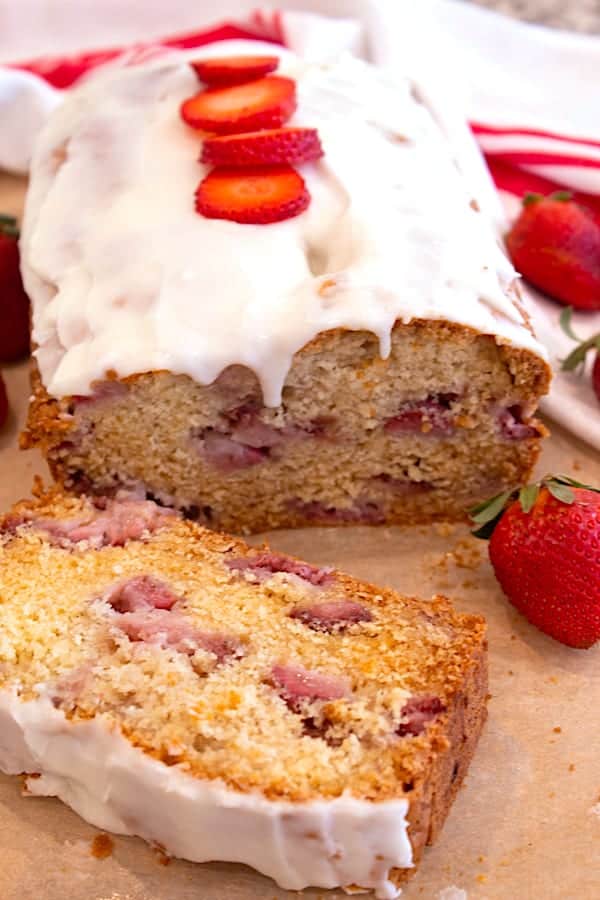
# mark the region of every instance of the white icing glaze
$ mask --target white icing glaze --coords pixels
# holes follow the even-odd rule
[[[545,356],[505,292],[515,273],[500,248],[488,220],[470,207],[469,183],[429,108],[414,99],[413,84],[349,57],[325,64],[306,63],[282,50],[281,72],[297,79],[299,106],[291,123],[318,127],[325,152],[323,160],[300,167],[313,197],[309,210],[296,218],[263,227],[203,218],[194,212],[194,192],[206,169],[197,162],[201,140],[179,117],[180,101],[198,90],[196,77],[181,54],[140,67],[105,71],[74,92],[51,119],[40,138],[34,156],[22,239],[23,275],[33,303],[36,353],[44,384],[52,395],[86,394],[111,368],[121,376],[163,368],[210,384],[228,364],[246,364],[259,375],[267,405],[277,405],[293,354],[320,332],[337,327],[372,330],[379,338],[382,356],[388,355],[393,322],[418,317],[454,321]],[[233,42],[218,52],[256,52],[256,45]],[[331,278],[336,286],[318,291]]]
[[[392,900],[402,893],[388,878],[391,867],[412,867],[412,849],[407,832],[407,800],[372,803],[347,796],[302,804],[269,800],[257,793],[237,793],[220,782],[196,779],[175,766],[168,767],[131,745],[105,718],[72,722],[45,697],[22,702],[14,693],[0,693],[0,767],[6,774],[40,773],[26,783],[31,794],[58,797],[89,822],[102,829],[123,834],[136,835],[161,846],[172,855],[197,862],[222,861],[244,863],[273,878],[283,889],[298,890],[311,886],[330,888],[358,885],[372,889],[379,900]]]

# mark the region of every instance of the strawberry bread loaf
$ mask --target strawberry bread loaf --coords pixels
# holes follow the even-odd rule
[[[349,56],[328,64],[307,63],[282,50],[262,66],[239,55],[257,52],[253,44],[236,44],[218,50],[238,55],[211,63],[177,53],[141,66],[106,70],[72,93],[48,123],[34,154],[22,241],[23,273],[32,302],[36,367],[32,405],[23,444],[41,446],[55,478],[69,491],[108,494],[125,489],[178,509],[208,526],[241,532],[310,524],[403,523],[462,516],[468,507],[528,477],[545,430],[532,416],[550,378],[545,352],[533,335],[519,303],[514,273],[477,201],[471,155],[446,131],[445,118],[413,79],[389,74]]]
[[[170,854],[196,861],[225,860],[249,864],[291,891],[310,886],[372,889],[380,900],[399,896],[399,885],[418,865],[425,845],[436,838],[469,765],[485,716],[487,667],[484,620],[456,613],[445,599],[419,600],[368,585],[328,568],[321,568],[208,530],[148,500],[64,496],[57,493],[19,504],[0,523],[0,591],[3,611],[0,647],[0,769],[8,774],[26,773],[29,794],[58,797],[101,829],[144,837]]]

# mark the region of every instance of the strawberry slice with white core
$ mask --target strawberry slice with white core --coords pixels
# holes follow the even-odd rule
[[[296,108],[296,91],[295,82],[288,78],[277,76],[270,76],[247,83],[230,87],[209,89],[201,92],[183,102],[181,109],[181,115],[185,122],[195,129],[221,134],[231,134],[279,127],[287,121]]]
[[[196,211],[207,218],[225,219],[244,224],[268,224],[296,216],[307,208],[311,199],[302,177],[290,166],[255,167],[242,169],[224,167],[215,169],[201,182],[196,192]]]
[[[208,138],[204,141],[200,162],[207,164],[246,167],[244,166],[296,163],[301,163],[317,159],[324,155],[317,130],[313,128],[291,127],[285,127],[276,129],[268,129],[254,132]]]
[[[238,84],[262,78],[277,69],[280,60],[275,56],[231,56],[206,59],[193,62],[190,64],[201,80],[206,84],[212,86],[220,86]]]

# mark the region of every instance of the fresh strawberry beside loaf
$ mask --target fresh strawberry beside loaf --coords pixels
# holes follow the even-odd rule
[[[436,838],[466,772],[485,718],[487,668],[484,620],[456,613],[445,599],[419,600],[366,584],[326,567],[319,567],[209,531],[152,502],[130,498],[73,498],[56,493],[17,505],[0,523],[0,593],[4,604],[0,648],[0,769],[10,774],[27,773],[30,794],[59,797],[90,822],[106,830],[139,835],[171,854],[196,861],[225,860],[247,863],[293,891],[309,886],[373,889],[379,899],[398,897],[400,884],[418,865],[425,844]]]
[[[441,117],[411,78],[393,77],[350,57],[323,65],[304,62],[281,50],[279,69],[258,59],[251,43],[252,60],[192,61],[178,54],[135,68],[107,71],[73,93],[47,126],[35,152],[23,236],[24,276],[33,304],[36,375],[25,445],[42,447],[56,479],[68,490],[109,495],[125,489],[181,510],[211,527],[241,532],[311,524],[404,523],[462,516],[472,504],[526,480],[545,430],[533,416],[550,378],[545,353],[532,334],[515,294],[515,276],[475,198],[470,164],[442,130]]]

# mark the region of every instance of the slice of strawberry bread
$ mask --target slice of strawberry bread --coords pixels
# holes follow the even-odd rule
[[[7,773],[27,773],[30,794],[58,797],[97,827],[145,838],[171,854],[195,861],[224,860],[249,864],[291,891],[310,886],[373,889],[379,899],[398,897],[398,886],[419,862],[425,845],[436,838],[465,774],[486,715],[486,627],[480,618],[457,614],[443,597],[423,601],[365,584],[329,568],[318,567],[208,530],[146,500],[73,498],[56,493],[17,505],[1,522],[0,571],[2,622],[0,641],[0,768]]]
[[[395,77],[350,57],[326,64],[308,63],[271,47],[281,57],[278,72],[251,83],[204,91],[189,57],[176,55],[138,67],[104,72],[70,95],[43,133],[33,159],[22,241],[23,272],[32,303],[38,372],[24,445],[41,447],[57,480],[68,490],[106,494],[124,488],[183,510],[208,526],[241,532],[314,524],[403,523],[458,517],[478,501],[527,480],[545,431],[533,414],[550,378],[544,349],[534,337],[517,298],[516,277],[476,197],[475,148],[455,144],[441,112],[412,77]],[[289,117],[286,128],[265,127],[264,116]],[[248,136],[247,103],[263,129]],[[199,122],[225,134],[210,138],[193,128]],[[229,162],[213,170],[198,158]],[[304,156],[302,140],[313,141],[312,151]]]

